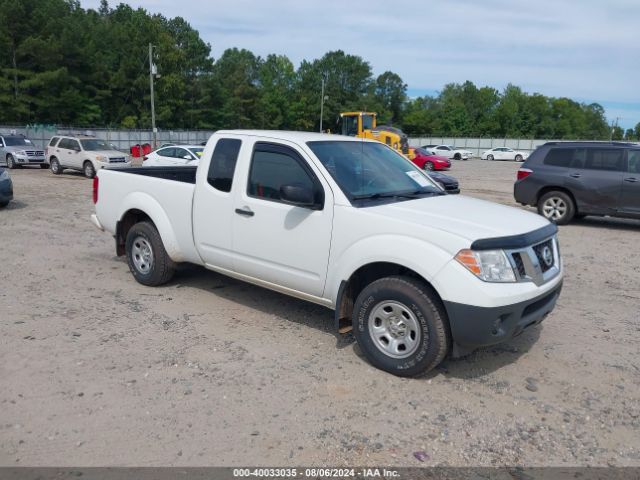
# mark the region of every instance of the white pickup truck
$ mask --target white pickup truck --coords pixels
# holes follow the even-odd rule
[[[219,131],[210,138],[197,167],[159,167],[100,170],[94,180],[94,200],[96,211],[91,220],[98,228],[115,236],[117,255],[125,255],[135,280],[151,287],[170,281],[176,264],[186,261],[267,288],[323,305],[335,311],[336,332],[351,329],[368,360],[376,367],[400,376],[416,376],[435,368],[449,352],[458,357],[475,348],[502,342],[541,322],[553,309],[561,291],[563,271],[554,225],[532,213],[460,195],[450,196],[403,156],[379,142],[323,134],[271,131]]]

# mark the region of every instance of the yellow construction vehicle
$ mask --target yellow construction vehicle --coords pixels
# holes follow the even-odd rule
[[[399,152],[411,158],[414,156],[413,149],[409,148],[407,135],[397,128],[389,126],[377,126],[377,114],[374,112],[345,112],[340,113],[341,133],[343,135],[377,140],[388,145]]]

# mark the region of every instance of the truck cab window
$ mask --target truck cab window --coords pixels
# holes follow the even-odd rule
[[[226,192],[231,191],[233,177],[237,160],[241,145],[241,140],[237,139],[231,139],[221,138],[216,144],[209,167],[207,179],[208,183],[219,191]]]
[[[253,156],[249,178],[248,191],[248,195],[262,199],[269,200],[280,201],[280,187],[284,185],[302,185],[310,189],[314,189],[314,180],[310,175],[294,157],[284,152],[276,151],[256,150]]]

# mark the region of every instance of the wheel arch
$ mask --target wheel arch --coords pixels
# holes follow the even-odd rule
[[[150,221],[158,231],[166,251],[170,258],[175,262],[181,262],[185,260],[171,223],[166,213],[158,202],[149,195],[141,192],[135,192],[127,197],[123,203],[122,213],[115,225],[116,253],[121,256],[125,253],[124,248],[126,237],[131,227],[136,223],[143,221]]]
[[[541,198],[547,193],[554,191],[559,191],[568,195],[571,199],[573,203],[575,209],[575,213],[579,213],[579,206],[573,193],[567,188],[563,186],[548,186],[550,185],[544,187],[539,190],[536,196],[536,206],[538,206]]]
[[[358,296],[367,285],[379,279],[391,276],[405,276],[417,280],[424,285],[427,290],[434,295],[434,299],[440,302],[445,312],[444,304],[441,297],[431,283],[421,274],[410,268],[398,263],[386,261],[381,261],[377,262],[372,262],[361,266],[350,275],[348,279],[342,281],[339,288],[336,299],[334,315],[335,329],[341,332],[348,331],[351,324],[351,318],[355,302]]]

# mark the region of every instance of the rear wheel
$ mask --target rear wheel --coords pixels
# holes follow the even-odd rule
[[[83,171],[86,178],[92,179],[95,175],[96,174],[95,169],[90,161],[85,161],[83,165]]]
[[[168,255],[163,245],[162,240],[155,226],[150,222],[144,222],[136,223],[129,231],[127,235],[125,247],[127,260],[130,270],[136,280],[143,285],[152,286],[156,286],[161,285],[167,282],[173,277],[175,270],[175,264]]]
[[[404,276],[392,276],[376,280],[363,289],[355,302],[352,320],[354,335],[365,356],[373,366],[399,376],[418,376],[435,368],[444,358],[449,350],[450,338],[447,318],[443,307],[436,294],[420,281]]]
[[[562,225],[568,224],[574,217],[576,211],[574,203],[571,197],[563,191],[552,191],[543,195],[538,202],[538,212],[550,221],[557,224]]]
[[[63,170],[57,158],[53,156],[50,160],[50,168],[52,173],[56,175],[57,175],[61,174]]]

